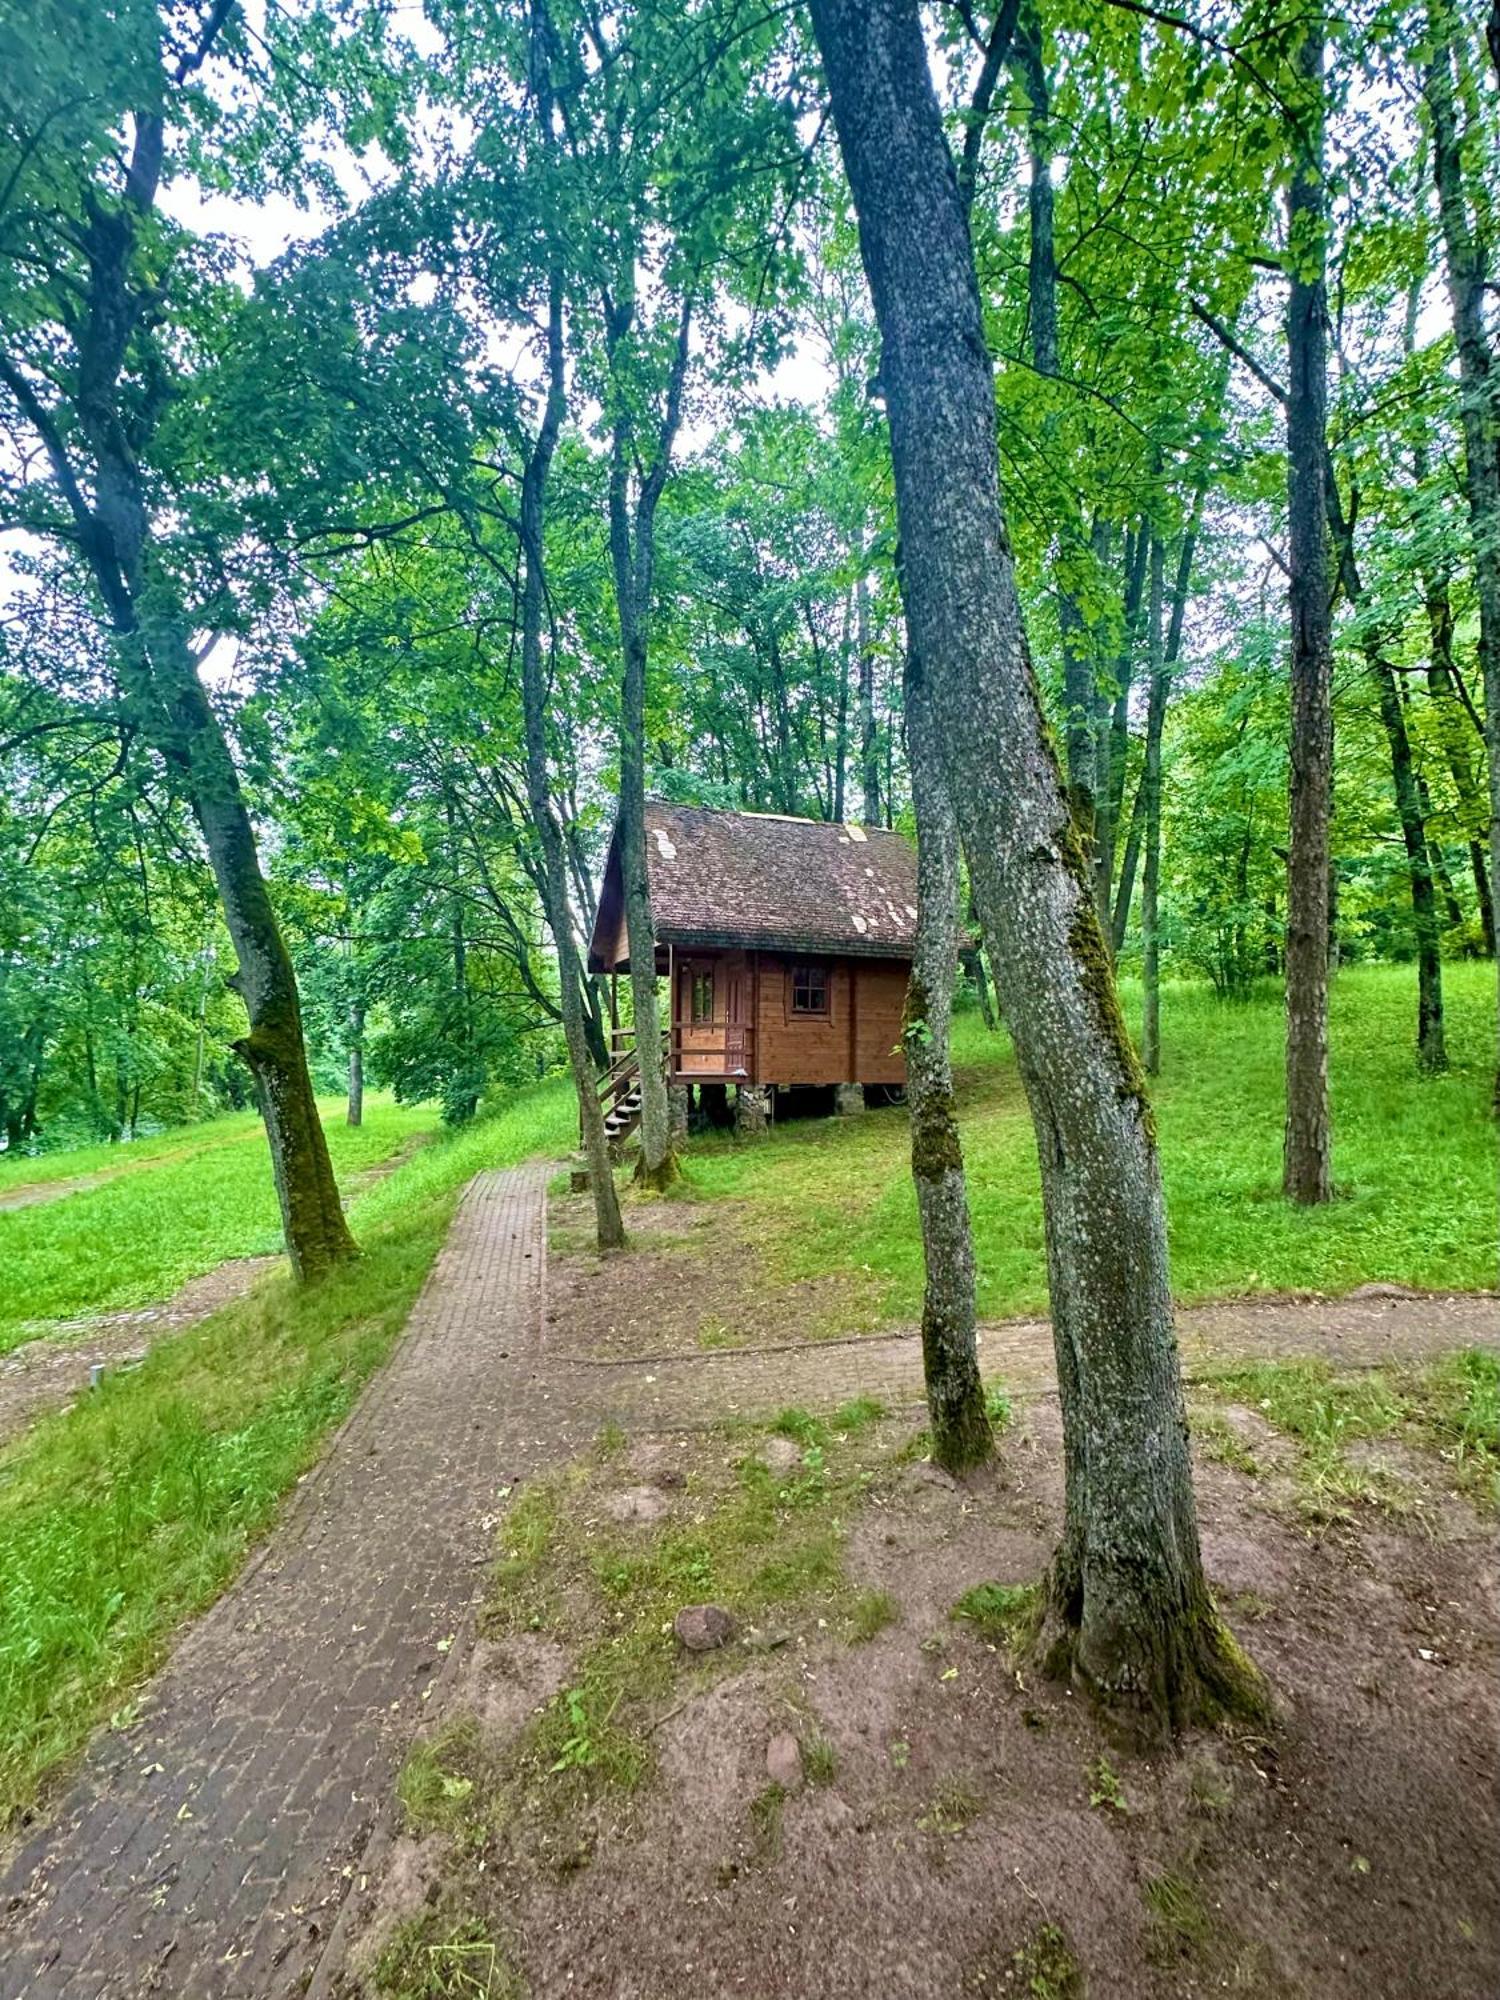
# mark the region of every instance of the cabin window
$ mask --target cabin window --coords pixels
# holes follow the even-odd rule
[[[825,967],[801,965],[792,969],[791,1011],[794,1016],[828,1016],[829,1010],[828,977]]]
[[[690,996],[690,1020],[693,1025],[712,1024],[714,1017],[714,979],[711,971],[693,973]]]

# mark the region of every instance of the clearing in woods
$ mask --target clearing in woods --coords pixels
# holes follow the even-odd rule
[[[95,1748],[75,1783],[10,1864],[10,1965],[26,2000],[86,1990],[439,1994],[478,1965],[482,1992],[593,1992],[627,1966],[644,1991],[801,1993],[810,1953],[830,1994],[914,1990],[1003,1990],[1009,1973],[1078,1993],[1092,1968],[1122,1994],[1189,1993],[1226,1983],[1261,1993],[1470,1992],[1495,1944],[1493,1904],[1478,1889],[1455,1904],[1447,1853],[1495,1853],[1490,1743],[1497,1619],[1486,1568],[1500,1366],[1492,1352],[1430,1358],[1481,1331],[1489,1301],[1368,1300],[1342,1309],[1340,1360],[1385,1363],[1356,1373],[1264,1356],[1264,1305],[1204,1314],[1195,1409],[1208,1557],[1216,1588],[1277,1682],[1288,1720],[1274,1739],[1204,1737],[1179,1761],[1123,1757],[1059,1691],[1035,1684],[1007,1656],[1057,1527],[1058,1439],[1041,1326],[1010,1329],[1007,1358],[1022,1395],[994,1397],[1007,1432],[997,1470],[960,1489],[922,1457],[917,1345],[903,1338],[602,1365],[578,1357],[586,1326],[543,1297],[545,1168],[477,1181],[390,1366],[253,1564]],[[677,1609],[712,1597],[731,1610],[737,1635],[720,1653],[683,1656],[670,1632]],[[1316,1352],[1319,1309],[1302,1307],[1288,1324]],[[1432,1839],[1412,1854],[1409,1817],[1418,1808]],[[854,1367],[883,1393],[850,1395]]]

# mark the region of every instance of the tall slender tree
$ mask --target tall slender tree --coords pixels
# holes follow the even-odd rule
[[[925,1382],[934,1460],[955,1474],[970,1469],[988,1457],[992,1443],[977,1355],[975,1265],[963,1157],[954,1104],[950,1049],[952,997],[957,972],[961,844],[922,672],[909,660],[906,678],[906,735],[918,845],[918,924],[906,1006],[904,1029],[913,1173],[923,1245],[925,1276],[922,1333]]]
[[[1086,860],[1046,730],[1026,643],[999,494],[994,390],[963,203],[943,129],[916,0],[812,0],[812,17],[859,224],[861,248],[880,328],[914,672],[943,744],[944,767],[1038,1139],[1065,1447],[1067,1517],[1048,1587],[1047,1660],[1082,1688],[1156,1736],[1203,1714],[1264,1706],[1265,1689],[1216,1614],[1203,1576],[1171,1306],[1159,1169],[1149,1102],[1120,1014]]]
[[[252,819],[226,732],[204,688],[188,605],[164,545],[158,439],[173,394],[172,273],[160,207],[171,119],[185,120],[187,91],[220,42],[232,9],[218,1],[187,12],[187,42],[178,10],[134,9],[107,37],[119,118],[127,133],[123,157],[107,134],[90,133],[76,156],[64,158],[44,105],[30,107],[37,126],[4,133],[15,188],[35,172],[47,180],[43,200],[18,205],[35,239],[11,246],[28,278],[19,296],[0,298],[0,381],[51,475],[45,502],[25,488],[17,524],[53,538],[82,558],[109,643],[128,721],[152,744],[189,800],[216,882],[238,967],[234,983],[248,1015],[248,1032],[235,1045],[252,1075],[266,1127],[289,1255],[299,1277],[316,1277],[353,1253],[309,1074],[297,984],[260,865]],[[58,135],[70,130],[78,102],[62,87],[53,110]],[[60,229],[47,224],[61,185],[71,185],[76,198]]]
[[[1317,1205],[1332,1198],[1332,1137],[1328,1082],[1329,897],[1333,743],[1331,598],[1327,514],[1327,197],[1324,166],[1325,17],[1315,8],[1303,24],[1295,61],[1299,92],[1288,113],[1293,172],[1288,195],[1287,431],[1291,637],[1291,760],[1286,962],[1286,1117],[1283,1160],[1283,1190],[1298,1205]]]
[[[1452,0],[1428,0],[1427,23],[1431,52],[1425,78],[1425,99],[1432,136],[1432,155],[1459,367],[1466,489],[1473,547],[1489,785],[1489,882],[1492,901],[1491,932],[1500,935],[1500,407],[1500,386],[1484,314],[1490,250],[1483,224],[1484,206],[1469,197],[1454,81],[1455,65],[1463,62]],[[1500,1116],[1500,1065],[1496,1068],[1494,1107]]]

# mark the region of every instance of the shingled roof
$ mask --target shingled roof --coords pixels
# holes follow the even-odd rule
[[[775,815],[714,810],[650,801],[646,808],[647,848],[653,916],[657,943],[910,959],[913,950],[917,918],[916,854],[906,838],[884,830]],[[589,957],[592,971],[623,961],[618,828],[611,846]]]

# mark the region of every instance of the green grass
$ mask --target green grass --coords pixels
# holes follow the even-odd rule
[[[1478,1289],[1496,1283],[1497,1137],[1486,1107],[1494,1056],[1494,970],[1483,964],[1445,967],[1450,1076],[1419,1079],[1412,1057],[1416,975],[1406,966],[1345,969],[1334,984],[1331,1069],[1337,1202],[1316,1211],[1295,1210],[1281,1198],[1283,1017],[1281,996],[1269,988],[1246,1003],[1221,1002],[1203,986],[1169,984],[1162,995],[1164,1070],[1151,1087],[1159,1125],[1176,1296],[1184,1300],[1305,1290],[1335,1294],[1376,1279],[1435,1289]],[[920,1241],[906,1155],[905,1112],[883,1109],[855,1119],[789,1123],[759,1146],[711,1136],[694,1141],[688,1166],[695,1193],[742,1203],[747,1238],[763,1251],[772,1283],[842,1275],[847,1286],[840,1331],[918,1315],[922,1288]],[[1046,1287],[1039,1183],[1031,1128],[1008,1040],[966,1014],[955,1025],[955,1058],[984,1316],[1045,1311]],[[1124,983],[1126,1019],[1139,1015],[1139,990]]]
[[[502,1114],[426,1146],[361,1201],[356,1217],[363,1255],[322,1285],[300,1289],[274,1276],[234,1305],[154,1348],[138,1369],[106,1376],[99,1388],[0,1451],[0,1829],[34,1796],[45,1773],[80,1748],[97,1722],[127,1710],[133,1691],[161,1659],[174,1627],[221,1592],[270,1523],[277,1504],[388,1353],[445,1233],[459,1192],[474,1172],[566,1146],[570,1130],[568,1086],[550,1083],[520,1097]]]
[[[1008,1584],[989,1582],[972,1587],[954,1603],[950,1616],[971,1625],[986,1642],[1004,1650],[1019,1649],[1027,1643],[1039,1625],[1042,1611],[1041,1588],[1038,1583]]]
[[[507,1943],[495,1939],[486,1926],[476,1920],[456,1920],[429,1909],[399,1925],[377,1960],[373,1975],[376,1989],[387,2000],[524,2000],[525,1985],[513,1967]]]
[[[39,1186],[104,1172],[116,1173],[181,1155],[193,1154],[246,1138],[262,1129],[258,1112],[248,1111],[220,1115],[194,1125],[176,1127],[137,1141],[119,1144],[100,1143],[36,1156],[0,1154],[0,1197],[19,1187]]]
[[[178,1146],[100,1186],[43,1205],[0,1211],[0,1267],[7,1275],[0,1301],[0,1354],[46,1328],[44,1323],[161,1301],[187,1280],[231,1258],[278,1252],[282,1246],[280,1216],[262,1127],[237,1117],[196,1128],[196,1144],[178,1137]],[[433,1132],[437,1117],[432,1107],[401,1107],[387,1099],[368,1100],[364,1125],[353,1131],[344,1123],[335,1099],[323,1104],[325,1127],[337,1178],[343,1188],[417,1136]],[[362,1212],[357,1198],[353,1212],[356,1229]]]
[[[1449,1469],[1453,1484],[1486,1511],[1500,1510],[1500,1354],[1475,1347],[1424,1367],[1388,1368],[1339,1373],[1320,1360],[1269,1362],[1217,1373],[1210,1386],[1217,1397],[1251,1406],[1295,1442],[1301,1506],[1313,1519],[1338,1519],[1352,1501],[1365,1500],[1403,1508],[1403,1486],[1390,1474],[1350,1456],[1348,1448],[1370,1440],[1399,1439],[1439,1455]]]

